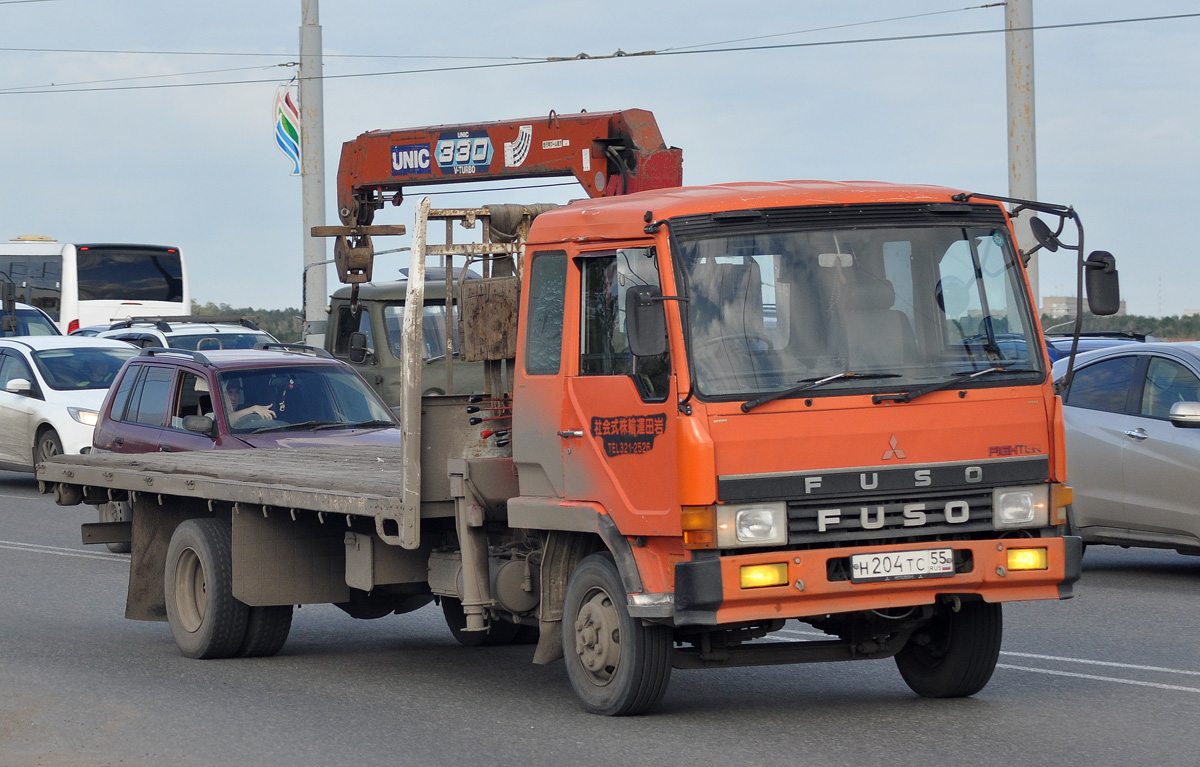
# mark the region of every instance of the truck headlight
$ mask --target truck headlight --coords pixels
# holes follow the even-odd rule
[[[998,488],[993,490],[993,527],[998,530],[1049,526],[1049,486],[1044,484],[1030,486]]]
[[[78,422],[87,426],[96,426],[98,419],[98,415],[97,411],[73,407],[68,407],[67,409],[71,417]]]
[[[741,504],[720,505],[716,507],[717,525],[717,548],[747,547],[775,545],[783,545],[787,543],[787,511],[785,502]]]

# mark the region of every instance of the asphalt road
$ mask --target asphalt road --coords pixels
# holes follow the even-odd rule
[[[436,607],[374,621],[355,621],[331,606],[299,609],[290,638],[279,657],[196,662],[179,656],[166,625],[123,620],[127,558],[80,544],[78,523],[92,520],[90,507],[59,508],[27,475],[0,474],[0,767],[91,767],[95,765],[216,765],[304,767],[308,765],[717,765],[821,765],[950,767],[956,765],[1191,765],[1200,761],[1195,728],[1200,715],[1200,560],[1165,552],[1094,547],[1087,551],[1079,596],[1069,601],[1008,605],[1001,663],[987,689],[969,700],[930,701],[912,695],[890,661],[677,672],[658,711],[639,718],[607,719],[580,711],[560,665],[532,666],[532,646],[463,649],[453,640]],[[790,622],[785,632],[804,640],[805,625]]]

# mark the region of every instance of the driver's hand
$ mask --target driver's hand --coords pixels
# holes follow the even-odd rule
[[[265,419],[271,420],[275,418],[275,414],[272,409],[273,406],[256,405],[250,408],[251,412]]]

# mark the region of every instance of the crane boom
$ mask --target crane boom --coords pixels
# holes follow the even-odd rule
[[[552,111],[547,117],[526,119],[367,132],[343,144],[337,180],[339,215],[345,226],[368,225],[387,199],[399,205],[405,187],[472,181],[564,176],[574,176],[592,198],[682,185],[682,149],[666,146],[651,112],[635,109],[621,111],[559,115]]]

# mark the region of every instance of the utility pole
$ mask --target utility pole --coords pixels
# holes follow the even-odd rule
[[[328,293],[325,267],[327,250],[325,239],[312,237],[311,227],[325,225],[325,210],[322,53],[321,29],[319,25],[318,0],[302,0],[302,24],[300,31],[299,109],[301,130],[304,264],[302,283],[304,320],[303,335],[305,343],[322,348],[327,321],[325,310]]]
[[[1008,0],[1005,4],[1006,22],[1006,55],[1009,181],[1009,197],[1025,199],[1037,199],[1034,97],[1034,52],[1032,0]],[[1022,251],[1028,251],[1036,244],[1028,224],[1032,212],[1024,211],[1015,222],[1018,244]],[[1041,313],[1038,271],[1038,254],[1034,254],[1026,266],[1035,308]]]

